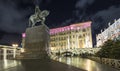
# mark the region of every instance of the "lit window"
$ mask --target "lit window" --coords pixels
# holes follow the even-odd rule
[[[86,32],[85,28],[84,30],[83,28],[83,32]]]

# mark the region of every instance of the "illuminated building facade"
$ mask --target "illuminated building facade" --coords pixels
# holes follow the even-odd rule
[[[89,21],[87,22],[74,24],[67,26],[58,28],[50,29],[50,45],[51,51],[66,50],[80,48],[92,48],[92,40],[91,27],[91,23],[93,22]]]
[[[118,38],[120,35],[120,19],[117,20],[116,19],[112,25],[109,24],[111,23],[108,23],[109,27],[103,31],[101,31],[101,33],[96,36],[97,42],[97,47],[102,46],[104,42],[108,40],[109,39],[113,39],[111,40]]]
[[[14,45],[16,46],[12,46],[0,45],[0,60],[11,59],[13,59],[17,57],[15,56],[19,56],[21,51],[21,48],[19,47],[15,44]]]

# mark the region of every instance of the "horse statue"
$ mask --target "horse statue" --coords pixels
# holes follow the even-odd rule
[[[39,6],[36,6],[35,10],[35,14],[31,15],[29,19],[29,27],[34,27],[37,22],[41,22],[42,25],[45,25],[45,22],[44,24],[45,20],[45,16],[46,18],[49,14],[49,11],[45,10],[41,11],[39,8]]]

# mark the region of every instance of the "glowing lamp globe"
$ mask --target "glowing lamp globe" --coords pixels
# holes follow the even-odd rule
[[[22,33],[22,37],[25,38],[26,36],[26,34],[24,33]]]

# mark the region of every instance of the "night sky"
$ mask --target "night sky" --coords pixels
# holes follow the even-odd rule
[[[73,24],[78,22],[82,22],[91,20],[93,22],[92,25],[93,41],[95,39],[95,35],[99,33],[101,29],[106,28],[108,27],[108,23],[110,22],[113,23],[114,21],[114,19],[118,19],[120,16],[120,0],[35,0],[0,0],[0,44],[3,45],[10,45],[14,43],[16,43],[20,44],[21,40],[21,34],[26,31],[25,30],[28,26],[28,19],[30,15],[34,13],[34,9],[35,5],[39,5],[39,6],[41,10],[45,10],[45,9],[50,11],[50,15],[46,18],[46,25],[50,28],[54,28],[68,25]],[[95,41],[94,42],[95,45]]]

